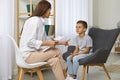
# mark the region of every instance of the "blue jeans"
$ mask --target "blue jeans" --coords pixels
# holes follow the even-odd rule
[[[78,60],[82,58],[84,58],[92,54],[90,53],[88,54],[81,54],[73,57],[73,60],[71,60],[70,56],[68,57],[67,58],[68,71],[68,75],[69,74],[77,75],[77,71],[79,67],[79,63]]]

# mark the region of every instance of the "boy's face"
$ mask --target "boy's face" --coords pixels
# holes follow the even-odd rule
[[[76,32],[79,34],[85,33],[86,32],[86,28],[84,27],[82,23],[78,23],[77,25],[76,23]]]

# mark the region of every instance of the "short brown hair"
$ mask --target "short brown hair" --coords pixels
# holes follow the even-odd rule
[[[78,20],[80,21],[77,21],[77,24],[81,23],[84,27],[85,28],[87,28],[87,22],[82,20]]]
[[[45,0],[41,0],[38,4],[35,9],[35,11],[34,11],[32,16],[39,16],[40,17],[44,15],[47,11],[47,10],[51,8],[51,4],[47,1]]]

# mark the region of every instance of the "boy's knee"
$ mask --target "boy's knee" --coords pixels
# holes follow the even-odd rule
[[[71,57],[69,55],[67,58],[67,61],[71,61]]]
[[[74,57],[73,58],[73,63],[76,62],[74,63],[78,62],[78,58],[76,56]]]

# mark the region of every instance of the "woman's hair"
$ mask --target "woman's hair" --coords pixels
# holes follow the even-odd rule
[[[87,22],[82,20],[81,20],[77,21],[77,24],[79,24],[79,23],[83,25],[85,29],[86,27],[87,29]]]
[[[32,16],[39,16],[40,17],[44,15],[47,11],[47,10],[51,8],[51,4],[47,1],[45,0],[41,0],[37,5],[35,9],[35,11],[34,11]]]

